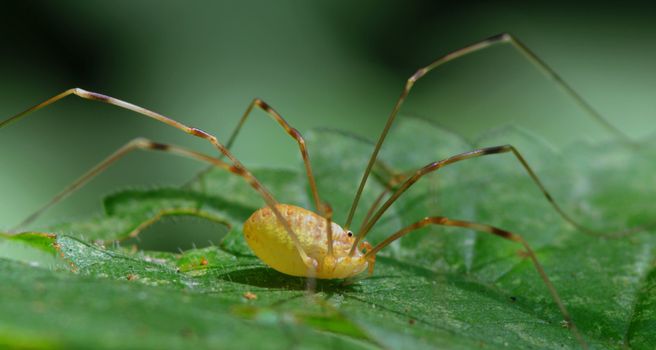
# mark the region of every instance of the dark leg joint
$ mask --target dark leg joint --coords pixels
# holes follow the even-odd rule
[[[490,227],[492,233],[501,237],[512,240],[516,240],[514,235],[511,233],[507,231],[499,229],[495,227]]]
[[[239,175],[245,175],[246,172],[245,171],[243,168],[234,166],[232,166],[228,169],[232,172]]]
[[[507,152],[511,151],[513,149],[512,146],[508,145],[504,145],[500,146],[488,147],[483,149],[481,154],[483,155],[500,153]]]
[[[169,145],[155,142],[150,142],[149,144],[149,148],[156,150],[158,150],[165,151],[170,149],[170,147]]]
[[[190,133],[195,136],[201,137],[206,139],[211,137],[209,134],[200,129],[196,128],[190,128]]]
[[[512,36],[510,33],[504,32],[505,33],[501,33],[488,38],[485,40],[486,42],[491,43],[502,41],[508,41],[512,40],[513,37]]]
[[[255,100],[255,104],[257,105],[265,111],[268,112],[272,112],[272,108],[265,102],[262,100],[258,98],[256,99]]]

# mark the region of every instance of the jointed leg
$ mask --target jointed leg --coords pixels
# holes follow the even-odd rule
[[[245,122],[255,107],[260,108],[281,125],[288,134],[297,141],[305,167],[315,206],[322,216],[326,217],[328,213],[327,211],[332,209],[326,207],[327,204],[321,202],[316,183],[311,167],[311,164],[305,141],[299,131],[294,128],[276,111],[268,104],[259,98],[255,98],[251,102],[239,121],[236,127],[231,134],[225,146],[227,149],[231,149]],[[194,180],[206,172],[209,168],[195,177]]]
[[[391,188],[386,186],[376,198],[367,212],[361,223],[360,228],[358,232],[362,232],[363,230],[366,226],[370,219],[385,197],[387,195],[391,192]]]
[[[388,174],[391,178],[385,183],[384,188],[372,204],[365,215],[362,221],[358,232],[362,232],[366,226],[370,219],[381,204],[386,195],[395,190],[397,186],[410,176],[406,174],[394,174],[390,171],[388,171]]]
[[[186,157],[212,164],[213,167],[219,167],[239,175],[230,165],[222,161],[204,154],[191,150],[176,146],[154,142],[144,138],[136,138],[120,148],[101,162],[89,170],[55,196],[41,208],[32,214],[11,230],[15,232],[29,224],[35,220],[48,209],[82,187],[92,179],[104,171],[117,161],[133,151],[139,149],[161,151]]]
[[[350,209],[346,223],[345,228],[350,227],[353,217],[363,190],[381,147],[389,130],[395,119],[402,105],[416,82],[434,69],[446,63],[461,57],[484,49],[500,43],[509,43],[549,78],[555,82],[562,90],[576,102],[583,111],[602,125],[626,143],[632,145],[633,143],[628,136],[627,136],[609,122],[586,101],[553,70],[536,55],[517,39],[508,33],[503,33],[458,49],[439,58],[427,66],[419,69],[407,80],[406,84],[391,113],[377,142],[368,164],[366,168]]]
[[[535,254],[526,241],[520,235],[488,225],[465,221],[455,220],[445,217],[427,217],[398,231],[376,246],[365,254],[365,258],[372,260],[379,251],[396,240],[415,230],[419,229],[428,225],[434,225],[453,226],[467,228],[477,231],[491,234],[512,241],[516,242],[522,245],[544,283],[547,287],[553,299],[562,313],[564,320],[582,347],[587,349],[587,344],[578,331],[560,297],[537,258]]]
[[[326,210],[329,208],[324,208],[320,199],[315,179],[313,174],[305,140],[299,131],[289,125],[287,121],[276,111],[272,107],[262,100],[256,97],[249,105],[239,122],[237,126],[226,143],[226,148],[230,149],[235,141],[236,138],[248,117],[250,116],[254,107],[260,108],[262,110],[280,124],[288,135],[295,139],[298,144],[305,167],[315,206],[318,211],[325,217],[327,213]]]
[[[4,121],[0,122],[0,128],[8,125],[24,117],[30,113],[49,105],[69,95],[76,95],[85,99],[93,100],[113,105],[130,110],[173,127],[186,133],[209,141],[211,144],[231,161],[236,171],[243,173],[243,177],[248,181],[250,185],[262,195],[267,203],[273,205],[278,203],[275,200],[262,184],[256,178],[220,143],[216,137],[199,129],[191,127],[162,115],[157,113],[124,101],[108,96],[92,92],[77,88],[73,88],[65,91],[10,118]]]
[[[188,134],[207,140],[218,150],[231,161],[230,171],[241,176],[261,195],[276,217],[286,230],[299,253],[309,265],[311,260],[304,251],[297,236],[292,229],[289,223],[282,215],[276,207],[278,203],[270,193],[239,161],[227,148],[220,143],[216,137],[200,129],[191,127],[160,114],[138,106],[112,97],[92,92],[77,88],[73,88],[65,91],[10,118],[0,122],[0,128],[4,127],[21,119],[32,112],[36,111],[57,101],[69,95],[76,95],[85,99],[93,100],[113,105],[130,110],[173,127],[178,129]]]
[[[334,260],[333,245],[333,241],[332,220],[333,212],[332,207],[328,204],[324,202],[325,216],[327,228],[327,257]]]
[[[418,170],[403,183],[399,187],[381,207],[376,213],[358,233],[352,248],[353,253],[357,243],[363,239],[388,208],[410,187],[425,175],[437,170],[447,165],[455,163],[464,160],[488,155],[506,153],[512,153],[522,166],[526,172],[541,191],[547,200],[563,219],[585,233],[591,235],[612,237],[622,235],[642,229],[643,228],[636,228],[623,232],[609,233],[597,232],[580,224],[573,219],[566,213],[562,209],[553,198],[536,174],[516,148],[510,145],[503,145],[478,149],[456,155],[440,161],[431,163]]]

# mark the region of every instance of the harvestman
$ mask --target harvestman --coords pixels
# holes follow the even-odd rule
[[[370,208],[357,235],[349,230],[364,187],[386,136],[408,94],[416,82],[433,69],[452,60],[500,43],[509,43],[560,87],[588,114],[625,141],[631,142],[627,137],[609,123],[589,104],[528,48],[510,34],[504,33],[461,48],[441,57],[429,65],[418,70],[409,78],[387,121],[371,156],[343,227],[332,223],[332,208],[320,199],[305,142],[303,136],[265,102],[256,98],[251,102],[225,146],[214,136],[200,129],[191,127],[152,111],[112,97],[76,88],[67,90],[0,123],[0,129],[35,111],[71,95],[115,105],[138,113],[210,142],[223,155],[214,157],[178,146],[154,142],[143,138],[134,139],[84,174],[45,205],[18,225],[15,230],[32,222],[47,209],[67,196],[131,151],[138,149],[161,151],[198,160],[226,170],[241,177],[262,196],[266,203],[265,207],[256,211],[244,224],[244,234],[247,242],[256,255],[272,268],[289,275],[328,279],[348,278],[359,274],[368,268],[369,274],[373,273],[376,253],[392,242],[411,232],[428,225],[457,226],[491,234],[520,244],[533,264],[578,342],[586,349],[587,345],[574,324],[569,313],[530,246],[520,235],[489,225],[437,216],[427,217],[396,232],[374,247],[363,240],[388,208],[410,187],[425,175],[448,165],[464,160],[494,154],[511,153],[563,219],[586,233],[595,233],[570,218],[553,199],[537,176],[516,148],[510,145],[483,148],[455,155],[446,159],[430,163],[405,177],[396,178],[396,183],[387,187]],[[279,203],[274,197],[229,150],[244,123],[255,107],[262,110],[276,121],[298,143],[305,167],[315,208],[319,213],[295,206]],[[382,202],[392,189],[393,192],[386,201]],[[221,160],[225,155],[229,162]]]

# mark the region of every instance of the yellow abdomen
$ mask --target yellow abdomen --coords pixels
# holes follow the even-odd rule
[[[330,263],[330,259],[325,259],[328,255],[327,234],[327,224],[326,219],[311,211],[300,207],[283,204],[275,206],[288,222],[300,241],[301,247],[306,254],[317,262],[316,277],[328,279],[349,277],[358,274],[366,269],[368,265],[359,249],[352,256],[348,254],[352,245],[354,238],[339,225],[332,223],[334,263]],[[265,207],[255,212],[244,224],[243,229],[246,241],[255,254],[268,265],[280,272],[295,276],[312,276],[312,267],[305,264],[284,227],[269,207]]]

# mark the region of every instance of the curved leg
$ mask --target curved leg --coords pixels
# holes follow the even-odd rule
[[[177,146],[154,142],[144,138],[137,138],[130,141],[99,163],[93,167],[64,189],[38,210],[32,214],[12,229],[11,231],[15,232],[21,228],[29,224],[35,220],[48,209],[81,188],[93,178],[109,168],[111,165],[131,152],[138,149],[160,151],[198,160],[212,164],[213,167],[219,167],[239,175],[230,165],[222,161],[204,154]]]
[[[282,215],[276,207],[278,203],[270,193],[239,161],[227,148],[220,143],[216,137],[200,129],[188,126],[184,124],[160,114],[130,103],[108,96],[78,88],[72,88],[61,93],[18,114],[5,120],[0,123],[0,128],[4,127],[21,119],[31,113],[60,100],[65,97],[71,95],[76,95],[84,99],[93,100],[109,104],[130,110],[173,127],[191,135],[204,139],[209,142],[219,151],[232,162],[230,171],[244,178],[249,184],[253,188],[260,194],[287,232],[302,258],[311,266],[312,262],[302,248],[298,237],[292,229],[289,223]]]
[[[359,230],[356,232],[362,232],[375,212],[381,204],[386,195],[398,188],[398,185],[402,183],[406,179],[411,176],[407,174],[393,174],[390,170],[388,173],[390,178],[385,184],[384,188],[379,195],[374,201],[362,220]]]
[[[324,207],[321,202],[316,183],[311,167],[311,162],[310,162],[305,140],[298,130],[294,128],[277,112],[267,103],[258,98],[254,98],[251,102],[240,119],[237,125],[231,134],[225,146],[227,149],[231,149],[246,120],[250,115],[255,106],[260,108],[270,116],[282,126],[289,136],[295,139],[298,144],[304,163],[315,206],[322,216],[326,216],[328,208]],[[197,179],[211,168],[206,169],[192,179],[190,182]]]
[[[612,133],[629,145],[633,145],[633,141],[609,122],[585,100],[551,68],[516,38],[508,33],[502,33],[451,52],[439,58],[427,66],[419,69],[409,78],[388,119],[380,135],[365,171],[355,196],[344,228],[350,227],[356,209],[362,192],[378,154],[388,132],[402,105],[416,82],[434,69],[446,63],[461,57],[501,43],[509,43],[566,93],[587,114],[605,127]]]
[[[251,102],[243,115],[239,121],[237,126],[226,143],[226,148],[230,149],[234,143],[245,122],[255,107],[256,107],[262,110],[280,124],[288,135],[295,139],[298,144],[305,167],[316,209],[325,217],[327,213],[328,208],[324,208],[320,199],[315,179],[313,174],[305,140],[299,131],[289,125],[289,123],[276,111],[268,104],[259,98],[255,98]]]
[[[587,344],[581,335],[573,322],[571,317],[555,288],[551,282],[532,249],[528,244],[520,235],[488,225],[465,221],[455,220],[445,217],[427,217],[398,231],[376,246],[365,254],[365,258],[371,261],[375,258],[376,253],[394,241],[402,237],[411,232],[428,225],[436,225],[451,226],[467,228],[477,231],[491,234],[521,244],[525,250],[526,254],[531,260],[534,266],[544,283],[547,287],[553,299],[559,308],[565,322],[583,348],[588,349]]]
[[[418,170],[402,184],[399,187],[381,207],[366,224],[358,234],[351,251],[354,252],[357,245],[367,234],[384,213],[404,192],[425,175],[448,165],[464,160],[488,155],[506,153],[512,153],[517,161],[520,163],[528,175],[542,192],[545,197],[562,218],[586,234],[598,236],[613,237],[624,235],[644,229],[644,227],[638,227],[623,231],[610,233],[597,232],[586,227],[571,218],[556,202],[528,163],[515,147],[507,145],[477,149],[456,155],[440,161],[431,163]]]

